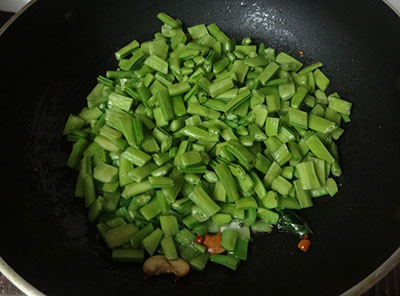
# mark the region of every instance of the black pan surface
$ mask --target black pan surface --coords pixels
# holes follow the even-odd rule
[[[256,291],[273,295],[336,295],[350,288],[374,270],[400,246],[399,136],[400,78],[400,19],[380,1],[343,1],[272,0],[214,1],[209,0],[163,1],[159,0],[133,1],[128,0],[66,1],[39,0],[20,17],[0,38],[0,78],[2,157],[0,223],[3,233],[0,245],[0,255],[29,282],[48,295],[126,295],[183,294],[236,295]],[[248,35],[268,45],[287,52],[307,63],[322,60],[325,65],[324,70],[333,81],[328,91],[335,91],[354,102],[352,120],[339,144],[343,171],[340,192],[335,198],[322,198],[315,201],[316,206],[303,212],[316,234],[312,247],[308,253],[302,253],[296,248],[297,238],[281,233],[255,237],[250,249],[249,258],[236,273],[211,263],[204,273],[192,272],[189,277],[176,285],[169,276],[142,281],[141,264],[118,264],[111,262],[108,251],[98,237],[96,229],[87,222],[83,201],[72,198],[76,174],[64,166],[71,147],[61,136],[63,126],[68,114],[79,112],[98,75],[117,66],[112,53],[132,39],[147,41],[161,26],[155,15],[161,10],[181,19],[187,25],[216,22],[229,36],[239,39]],[[298,57],[298,50],[304,50],[304,57]]]

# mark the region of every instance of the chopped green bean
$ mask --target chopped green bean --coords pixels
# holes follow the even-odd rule
[[[161,244],[164,254],[165,257],[169,260],[177,260],[178,258],[178,256],[174,240],[173,239],[171,236],[164,236],[162,240],[161,239]]]
[[[156,250],[160,242],[163,235],[163,233],[160,228],[157,228],[151,233],[145,237],[142,241],[143,246],[150,256],[152,256]]]
[[[335,160],[334,158],[325,146],[321,141],[316,135],[314,135],[310,137],[305,141],[306,144],[313,153],[313,154],[329,163],[333,164]]]
[[[145,238],[154,231],[154,228],[152,224],[150,223],[148,224],[140,230],[135,232],[131,238],[130,241],[132,248],[136,249],[140,247],[144,238]]]
[[[145,165],[150,159],[151,161],[151,156],[147,154],[140,150],[133,147],[128,147],[121,155],[121,157],[126,159],[133,163],[133,164],[138,166],[141,167]]]
[[[154,188],[168,188],[173,187],[174,184],[173,179],[166,177],[157,177],[151,176],[148,178],[150,183],[153,187]]]
[[[167,62],[159,57],[154,55],[152,55],[145,60],[144,64],[155,70],[160,72],[164,74],[167,74],[168,72],[168,66],[169,66]]]
[[[215,263],[220,264],[233,270],[236,271],[240,263],[240,259],[234,257],[229,255],[213,254],[210,255],[210,260]]]
[[[209,196],[203,188],[199,187],[198,186],[190,195],[189,193],[189,197],[192,201],[194,203],[198,206],[210,217],[217,213],[220,209],[220,208]]]
[[[111,256],[112,260],[113,260],[117,262],[142,262],[144,259],[144,251],[141,249],[114,249]]]
[[[124,244],[128,243],[131,239],[138,231],[137,227],[132,224],[126,224],[121,226],[113,228],[105,233],[105,240],[109,248],[113,248],[124,245]]]
[[[238,238],[238,233],[232,229],[227,229],[223,231],[222,232],[222,236],[221,247],[228,251],[233,251],[235,250],[235,246]]]

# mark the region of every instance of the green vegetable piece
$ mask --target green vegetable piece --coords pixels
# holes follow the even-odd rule
[[[291,101],[291,107],[295,108],[299,108],[301,103],[302,103],[306,96],[308,92],[308,90],[307,88],[303,86],[299,86],[296,91],[296,92],[292,98]]]
[[[113,261],[120,262],[143,262],[144,258],[144,250],[142,249],[117,249],[113,250],[112,255],[111,257]]]
[[[222,181],[218,181],[215,185],[214,190],[212,194],[212,198],[217,201],[226,202],[227,200],[227,195],[225,187]],[[232,180],[233,182],[233,177]]]
[[[314,163],[312,162],[302,162],[296,165],[296,169],[299,175],[299,179],[300,179],[302,184],[302,188],[305,190],[315,189],[320,187],[320,184],[317,176],[315,170]]]
[[[92,223],[96,221],[101,213],[103,209],[104,198],[100,196],[95,200],[97,201],[93,202],[89,209],[88,216],[88,220]]]
[[[329,108],[330,108],[343,115],[350,115],[352,104],[352,103],[336,97],[331,97],[330,95],[329,100]]]
[[[173,168],[168,177],[172,179],[174,183],[174,186],[169,188],[163,188],[162,190],[169,202],[174,202],[177,197],[182,187],[184,180],[183,175],[175,168]]]
[[[149,135],[144,135],[144,138],[142,142],[141,147],[144,151],[144,152],[151,153],[156,153],[160,151],[160,148],[157,142],[153,136]]]
[[[263,208],[258,208],[257,211],[257,215],[262,219],[270,223],[271,224],[277,224],[279,219],[279,214],[271,210]]]
[[[258,142],[264,141],[268,138],[266,136],[258,126],[257,124],[250,124],[248,128],[250,133],[250,135],[254,140]]]
[[[145,249],[150,256],[154,256],[153,255],[157,248],[160,242],[162,237],[163,237],[163,233],[160,228],[156,228],[152,233],[145,237],[142,241],[142,243]]]
[[[132,107],[133,101],[133,99],[114,92],[111,92],[108,98],[108,103],[107,103],[110,108],[115,107],[125,111],[129,111]]]
[[[281,195],[286,196],[288,195],[293,186],[291,183],[281,176],[277,176],[279,177],[275,178],[271,185],[271,189],[275,190],[276,191],[281,194]]]
[[[278,205],[278,196],[276,192],[274,191],[268,191],[266,195],[262,198],[261,203],[262,206],[269,209],[273,209],[277,207]]]
[[[142,181],[150,175],[157,167],[157,165],[152,162],[150,162],[144,165],[145,166],[135,168],[131,170],[128,172],[129,176],[131,176],[135,182],[140,182]]]
[[[183,100],[181,96],[174,96],[171,98],[174,111],[175,115],[179,117],[180,116],[184,116],[186,113],[186,108],[184,104]]]
[[[103,203],[103,209],[101,209],[105,212],[112,212],[116,210],[119,203],[120,197],[120,193],[118,192],[104,192]]]
[[[295,85],[293,81],[291,80],[289,80],[289,82],[278,86],[280,99],[281,98],[284,101],[289,100],[295,93]]]
[[[266,129],[266,134],[269,138],[270,137],[278,135],[280,119],[279,118],[267,117],[266,122],[265,131]]]
[[[280,98],[276,95],[275,94],[271,94],[266,96],[266,100],[268,109],[268,112],[271,113],[278,111],[281,109],[281,102]]]
[[[160,72],[164,74],[168,74],[168,70],[169,66],[167,62],[159,57],[155,55],[151,55],[153,56],[149,56],[144,62],[144,64],[155,70]]]
[[[205,214],[209,217],[210,217],[217,213],[221,208],[213,201],[202,187],[198,187],[189,194],[189,199],[195,204],[202,210],[203,210]]]
[[[232,216],[230,214],[222,213],[218,213],[213,216],[212,217],[212,221],[218,226],[220,226],[228,224],[232,221]]]
[[[234,257],[229,255],[213,254],[210,255],[210,260],[215,263],[222,265],[236,271],[240,263],[240,259]]]
[[[157,18],[165,24],[172,28],[173,29],[177,28],[181,26],[179,22],[171,17],[165,13],[163,12],[161,12],[157,14]]]
[[[185,152],[179,156],[179,161],[181,166],[185,168],[191,166],[192,166],[203,163],[202,162],[202,158],[200,153],[196,151],[188,151],[190,152]]]
[[[241,83],[243,83],[245,79],[249,69],[249,66],[242,61],[240,60],[236,60],[233,64],[231,71],[236,75],[237,80]]]
[[[316,135],[312,135],[314,136],[309,137],[305,142],[308,147],[314,155],[327,162],[332,164],[335,160],[334,158],[329,151],[321,141]]]
[[[136,249],[140,247],[144,238],[145,238],[154,231],[154,228],[152,224],[150,223],[148,224],[140,230],[135,232],[131,238],[130,241],[132,248]]]
[[[258,220],[251,226],[251,230],[254,232],[266,232],[268,233],[272,232],[271,224],[265,221],[259,220]]]
[[[127,114],[118,118],[118,122],[119,130],[120,130],[130,146],[132,146],[136,145],[135,133],[133,123],[133,117]]]
[[[208,142],[218,142],[218,135],[213,135],[210,133],[201,128],[194,126],[190,125],[185,127],[179,131],[179,133],[193,139],[200,140]]]
[[[141,145],[144,139],[143,129],[143,125],[141,120],[135,117],[134,119],[133,117],[133,128],[135,140],[135,142],[137,145]]]
[[[71,168],[78,169],[80,163],[83,155],[84,150],[85,150],[88,144],[88,141],[82,138],[75,143],[73,145],[72,151],[68,158],[67,163],[66,165]]]
[[[222,42],[228,42],[230,41],[229,37],[226,36],[219,28],[216,24],[211,24],[207,26],[207,28],[210,34],[219,41]]]
[[[312,73],[314,73],[315,81],[315,82],[317,86],[321,91],[325,91],[328,87],[330,83],[330,81],[329,79],[321,70],[317,69]]]
[[[297,200],[298,200],[301,207],[301,208],[305,208],[313,206],[312,198],[311,197],[309,192],[303,189],[303,185],[301,180],[295,180],[293,183],[295,188]]]
[[[294,197],[289,196],[285,197],[280,196],[278,199],[279,199],[279,206],[277,206],[281,209],[291,209],[300,210],[301,208],[301,207],[297,199]],[[291,194],[292,195],[296,194],[295,193],[295,190],[293,190]]]
[[[193,242],[196,237],[196,235],[186,228],[182,228],[176,235],[175,238],[176,242],[185,246],[187,246]]]
[[[293,125],[294,126],[298,126],[296,127],[307,129],[308,125],[308,114],[305,112],[297,109],[291,108],[288,109],[289,123]]]
[[[133,183],[126,185],[121,195],[121,196],[125,198],[129,198],[135,195],[137,195],[148,191],[152,189],[154,189],[148,180],[146,180],[139,183]]]
[[[338,188],[336,182],[333,178],[328,178],[326,181],[326,190],[331,197],[332,197],[338,192]]]
[[[244,54],[248,55],[256,52],[256,46],[254,45],[243,44],[241,45],[236,45],[235,47],[235,51],[238,51]]]
[[[161,228],[165,235],[174,236],[178,233],[179,230],[177,218],[175,216],[171,215],[160,216],[160,222]]]
[[[161,246],[163,250],[164,254],[165,257],[169,260],[177,260],[178,258],[178,256],[174,240],[173,239],[171,236],[164,236],[161,241]]]
[[[310,114],[308,118],[308,127],[311,129],[324,134],[333,132],[336,128],[337,128],[336,123],[318,116],[311,114]]]
[[[83,176],[83,188],[85,203],[85,207],[87,208],[91,206],[94,201],[95,203],[96,197],[96,195],[94,181],[93,177],[89,175],[85,175],[87,176]]]
[[[256,160],[254,155],[247,149],[237,141],[233,140],[229,140],[227,146],[228,151],[234,155],[243,166],[247,169],[251,169],[254,165]]]
[[[243,224],[246,226],[251,226],[256,222],[257,218],[257,210],[255,208],[245,209],[245,219],[243,220]]]
[[[283,52],[282,52],[277,55],[275,60],[276,62],[277,63],[282,65],[283,64],[292,63],[295,65],[295,69],[294,70],[296,71],[302,67],[303,65],[302,63],[289,55]]]
[[[256,210],[257,206],[258,208],[256,200],[252,197],[243,197],[236,201],[236,207],[239,209],[248,209],[255,208]]]
[[[165,88],[161,88],[156,91],[155,96],[157,98],[160,109],[162,114],[163,120],[167,122],[171,120],[175,117],[173,105],[167,89]]]
[[[174,180],[168,177],[158,177],[150,176],[148,179],[153,188],[170,188],[174,186]]]
[[[161,209],[159,204],[156,198],[153,198],[152,200],[141,208],[140,207],[140,212],[147,221],[149,221],[154,218],[161,213]]]
[[[139,62],[144,56],[144,54],[142,50],[140,49],[136,49],[138,50],[135,50],[131,58],[127,59],[120,59],[119,62],[119,66],[122,70],[127,71],[132,70],[130,69]]]
[[[132,224],[127,224],[108,230],[104,235],[105,242],[106,242],[109,248],[113,249],[113,248],[121,246],[129,242],[131,239],[138,231],[137,227]]]
[[[185,82],[182,82],[170,85],[169,87],[168,85],[168,91],[170,96],[175,96],[180,95],[190,90],[191,88],[188,82],[184,81]]]
[[[222,236],[221,247],[228,251],[234,251],[238,237],[238,233],[232,229],[227,229],[223,231],[222,232]]]
[[[323,66],[323,63],[321,62],[317,62],[315,63],[310,65],[306,67],[297,73],[300,75],[303,75],[308,74],[313,71]]]
[[[228,78],[224,79],[217,82],[212,83],[209,87],[209,92],[212,98],[213,97],[214,98],[222,94],[230,89],[234,87],[234,85],[232,79]]]
[[[204,24],[200,24],[200,25],[193,26],[188,28],[188,31],[191,36],[193,40],[198,39],[204,36],[204,35],[208,35],[208,32],[206,27]]]
[[[260,104],[256,106],[255,106],[252,111],[254,113],[255,117],[254,123],[259,127],[261,128],[264,127],[268,113],[268,110],[266,106],[261,104]]]
[[[235,249],[232,253],[231,255],[236,258],[243,260],[247,260],[248,248],[249,240],[240,238],[238,238],[236,244]],[[257,228],[260,229],[260,228],[261,227]]]
[[[207,254],[202,254],[190,260],[189,262],[193,269],[200,271],[203,271],[205,268],[209,258]]]
[[[133,164],[128,160],[124,158],[120,158],[119,163],[120,164],[119,169],[119,180],[120,186],[124,186],[128,184],[133,182],[135,180],[128,174],[133,168]]]
[[[162,177],[166,175],[172,170],[173,166],[171,163],[168,163],[151,172],[151,175],[155,177]]]
[[[243,90],[234,98],[225,105],[225,109],[224,112],[226,113],[236,108],[245,101],[249,99],[251,95],[250,89],[246,88]]]
[[[188,103],[187,113],[192,114],[197,114],[203,117],[206,117],[212,119],[217,119],[219,118],[221,114],[217,111],[209,109],[197,103]]]
[[[153,55],[157,56],[164,60],[167,58],[169,47],[166,42],[165,39],[158,39],[149,43],[149,48],[148,46],[150,56]]]
[[[139,166],[140,167],[144,166],[147,162],[151,160],[151,156],[136,148],[132,147],[128,147],[121,155],[121,157],[126,159],[128,160],[135,165]]]
[[[279,66],[274,62],[272,62],[260,73],[257,79],[263,84],[261,85],[266,85],[266,84],[272,77],[279,68]]]
[[[72,131],[79,130],[82,128],[85,122],[83,119],[78,116],[71,114],[70,114],[66,122],[65,127],[64,125],[63,135],[67,135],[71,133]]]
[[[281,174],[282,170],[282,169],[276,161],[272,162],[272,163],[264,177],[263,182],[267,189],[269,189],[271,186],[273,181]]]
[[[104,183],[113,182],[117,180],[118,174],[118,170],[116,167],[109,165],[105,163],[100,163],[100,164],[96,166],[93,170],[93,175],[94,179],[98,180]]]
[[[123,47],[116,52],[115,53],[115,57],[118,61],[119,60],[125,57],[131,53],[132,53],[132,51],[139,47],[139,45],[138,41],[134,40],[133,41]]]
[[[277,137],[269,137],[265,142],[268,151],[276,162],[280,165],[283,165],[291,159],[291,155],[286,145],[287,144],[282,143]]]

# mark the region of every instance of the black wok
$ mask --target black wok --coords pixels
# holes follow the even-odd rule
[[[49,295],[104,295],[207,294],[232,295],[248,293],[252,290],[272,295],[337,295],[352,287],[382,264],[400,245],[399,137],[400,133],[399,109],[400,105],[400,19],[381,1],[344,1],[270,0],[214,1],[108,0],[86,1],[77,0],[61,1],[39,0],[23,13],[0,37],[0,75],[2,158],[0,222],[2,230],[0,256],[34,287]],[[112,53],[131,39],[148,40],[161,27],[155,16],[161,10],[183,20],[186,25],[216,22],[228,35],[238,38],[250,36],[280,50],[284,50],[308,64],[320,60],[327,66],[323,69],[333,81],[329,91],[337,91],[354,103],[353,119],[339,143],[343,173],[340,181],[343,185],[335,198],[321,198],[315,202],[316,206],[303,212],[316,234],[311,250],[304,254],[296,249],[297,238],[281,233],[255,237],[250,249],[249,258],[236,273],[211,263],[204,273],[192,272],[188,278],[176,285],[169,277],[161,277],[143,282],[140,264],[117,264],[110,261],[109,252],[99,239],[95,227],[88,223],[82,200],[72,198],[76,172],[64,167],[71,147],[61,136],[63,125],[69,113],[77,113],[83,105],[85,97],[96,82],[95,77],[116,66]],[[304,50],[304,57],[298,57],[298,50]]]

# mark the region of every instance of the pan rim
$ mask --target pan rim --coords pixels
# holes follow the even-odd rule
[[[0,27],[0,38],[8,28],[30,7],[38,1],[36,0],[32,0],[29,2],[24,6],[9,19],[8,19],[4,25]]]
[[[45,294],[44,294],[25,280],[14,270],[0,257],[0,272],[12,283],[20,290],[27,295],[34,296],[45,296]]]
[[[349,289],[340,295],[343,296],[356,296],[366,292],[376,284],[398,265],[400,264],[400,245],[390,257],[365,278]],[[18,288],[24,293],[31,296],[44,296],[44,294],[32,285],[21,276],[0,256],[0,272]],[[0,38],[4,33],[26,10],[37,2],[37,0],[31,0],[20,10],[11,17],[0,29]],[[388,0],[382,0],[384,3],[400,17],[400,7],[397,7]]]
[[[396,4],[396,0],[382,0],[384,3],[400,17],[400,3]]]

